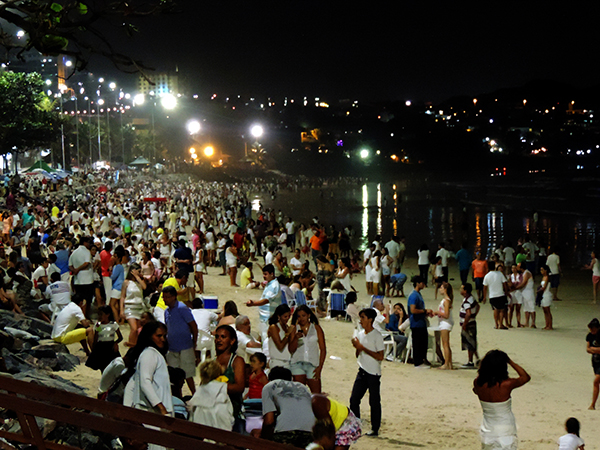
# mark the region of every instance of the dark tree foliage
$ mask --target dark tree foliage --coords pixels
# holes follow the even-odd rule
[[[23,152],[40,146],[47,145],[56,140],[60,129],[60,117],[54,110],[53,104],[43,91],[44,84],[40,75],[36,73],[25,74],[21,73],[5,72],[0,75],[0,154],[5,154],[9,152]]]
[[[36,0],[7,0],[0,2],[0,18],[22,29],[25,33],[24,39],[18,40],[0,25],[0,45],[6,49],[8,54],[16,53],[17,57],[22,56],[25,51],[35,49],[46,55],[67,55],[73,59],[77,70],[85,69],[92,55],[99,55],[108,59],[119,69],[126,72],[142,72],[147,67],[140,61],[120,52],[115,46],[126,37],[134,35],[137,31],[136,22],[140,19],[148,16],[175,12],[174,0],[133,0],[129,1],[59,0],[52,1]]]

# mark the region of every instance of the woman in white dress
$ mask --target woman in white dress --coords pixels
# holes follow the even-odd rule
[[[515,312],[518,328],[524,327],[521,323],[521,306],[523,302],[522,291],[517,288],[521,284],[523,277],[521,273],[519,273],[518,266],[514,263],[511,267],[512,274],[510,274],[509,281],[510,293],[509,297],[508,326],[512,328],[512,322],[513,314]]]
[[[350,264],[350,258],[346,257],[342,257],[339,261],[338,268],[335,273],[335,281],[331,285],[331,290],[342,290],[346,292],[346,293],[352,291],[351,283]]]
[[[477,377],[474,381],[473,391],[478,397],[482,406],[483,418],[480,433],[483,450],[516,450],[518,444],[516,423],[511,406],[511,391],[529,382],[531,378],[523,368],[511,360],[506,353],[499,350],[493,350],[488,352],[481,362]],[[518,378],[508,378],[508,364],[518,373]]]
[[[522,291],[523,307],[525,315],[525,323],[524,327],[530,327],[529,322],[531,318],[531,327],[536,328],[535,322],[536,318],[535,305],[535,299],[534,282],[533,277],[530,271],[526,270],[526,263],[522,261],[519,265],[519,271],[524,276],[521,284],[516,288]]]
[[[541,302],[541,306],[543,310],[545,319],[545,325],[544,330],[553,330],[553,319],[552,314],[550,308],[552,304],[553,296],[549,284],[549,276],[550,270],[547,265],[543,265],[540,269],[540,271],[543,277],[539,290],[543,292]]]
[[[444,364],[439,368],[443,370],[452,370],[452,353],[450,345],[450,333],[453,327],[454,323],[452,315],[453,297],[453,290],[451,285],[443,281],[439,288],[439,292],[442,298],[437,311],[432,312],[439,318],[439,335],[437,332],[436,334],[438,357],[444,360]],[[443,355],[440,354],[440,348],[439,341],[441,337],[441,346],[443,350]]]
[[[140,324],[141,316],[144,311],[144,307],[143,292],[146,288],[146,283],[141,273],[141,267],[137,264],[133,264],[121,288],[120,308],[124,316],[130,327],[129,340],[124,344],[130,348],[136,345]]]
[[[373,256],[370,260],[369,264],[371,268],[372,289],[373,295],[379,295],[379,286],[381,282],[382,277],[381,258],[381,252],[378,250],[376,250],[373,255]]]

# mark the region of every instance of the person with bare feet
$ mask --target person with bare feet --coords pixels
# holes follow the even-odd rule
[[[588,325],[590,333],[586,336],[587,346],[587,353],[592,354],[592,365],[594,372],[593,390],[591,406],[587,409],[595,410],[596,403],[600,390],[600,321],[595,317]]]
[[[596,256],[596,252],[592,251],[591,254],[591,262],[582,269],[587,270],[592,270],[593,295],[593,304],[597,304],[597,299],[598,289],[600,285],[600,262]]]
[[[523,279],[523,275],[519,272],[517,264],[513,264],[511,268],[512,273],[510,274],[509,281],[510,298],[508,314],[508,324],[509,328],[512,327],[513,312],[515,314],[518,328],[523,327],[521,320],[521,308],[523,301],[522,291],[518,287],[521,283]]]
[[[553,321],[552,314],[550,308],[552,304],[553,299],[553,295],[550,289],[550,283],[549,278],[550,270],[547,265],[543,265],[540,269],[543,278],[539,289],[542,293],[541,305],[543,309],[545,320],[545,325],[544,330],[553,330]]]
[[[529,323],[531,318],[531,327],[536,328],[535,322],[536,318],[535,305],[535,297],[533,276],[530,271],[526,269],[526,264],[523,262],[519,264],[519,271],[523,276],[521,283],[517,288],[517,289],[521,290],[523,299],[523,308],[525,315],[525,322],[524,327],[529,327]]]
[[[453,295],[453,290],[451,285],[443,280],[439,288],[439,292],[442,298],[439,307],[437,311],[433,311],[433,315],[437,316],[439,320],[439,332],[436,333],[436,339],[439,343],[440,336],[443,350],[443,358],[440,352],[440,345],[437,345],[438,353],[438,357],[444,362],[440,369],[445,370],[452,370],[452,353],[450,345],[450,333],[453,327],[454,323],[452,315]]]
[[[483,279],[483,297],[484,301],[488,297],[493,308],[495,327],[497,329],[509,329],[502,324],[507,310],[507,303],[508,283],[506,278],[503,273],[504,269],[503,263],[498,263],[493,271],[488,272]]]

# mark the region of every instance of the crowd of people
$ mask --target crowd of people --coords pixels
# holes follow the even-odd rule
[[[510,391],[528,382],[530,376],[503,352],[492,351],[479,361],[476,318],[483,304],[490,300],[497,330],[519,327],[536,327],[536,303],[543,308],[546,330],[554,329],[550,307],[558,298],[560,259],[554,249],[547,255],[526,236],[515,251],[510,245],[502,246],[491,255],[477,254],[474,261],[465,244],[456,254],[441,242],[434,258],[424,243],[417,252],[420,275],[414,276],[406,304],[384,300],[404,296],[406,239],[396,235],[384,243],[379,235],[362,254],[352,248],[353,229],[322,225],[316,217],[311,224],[297,224],[281,212],[260,209],[253,212],[247,194],[258,187],[253,184],[195,182],[157,178],[141,183],[133,177],[120,188],[99,189],[97,177],[109,184],[115,175],[84,177],[53,190],[25,180],[12,188],[7,199],[0,257],[0,299],[2,308],[36,315],[53,324],[52,339],[63,344],[81,343],[89,367],[103,372],[98,396],[157,413],[188,418],[198,423],[305,447],[309,444],[348,449],[361,436],[360,403],[368,390],[371,416],[369,436],[378,436],[382,415],[380,388],[382,360],[410,360],[418,370],[432,367],[427,358],[429,319],[437,317],[435,331],[440,369],[454,370],[450,335],[454,326],[454,289],[462,296],[459,315],[462,347],[469,357],[463,368],[479,368],[474,387],[484,414],[482,445],[516,445],[516,430],[510,407]],[[350,395],[349,407],[322,393],[321,375],[327,355],[326,336],[319,322],[334,317],[334,295],[343,295],[342,316],[354,321],[356,331],[352,341],[359,368]],[[248,300],[245,306],[258,308],[258,333],[252,333],[251,319],[238,313],[236,302],[228,301],[221,312],[212,311],[210,289],[205,282],[206,268],[218,265],[231,286],[260,291],[260,298]],[[596,374],[591,408],[595,408],[600,382],[600,323],[592,321],[587,341]],[[371,306],[361,309],[356,306],[356,273],[364,273]],[[441,300],[435,309],[427,308],[420,292],[432,281]],[[461,286],[452,286],[447,265],[455,257],[461,277]],[[600,265],[594,256],[588,268],[593,270],[594,300],[600,279]],[[192,396],[185,404],[180,388],[185,382]],[[510,442],[493,431],[509,429]],[[259,401],[259,421],[249,419]],[[394,343],[395,352],[385,353],[386,341]],[[508,365],[516,371],[519,378],[508,378]],[[534,278],[541,274],[536,300]],[[128,350],[121,356],[119,342]],[[263,279],[254,278],[257,267]],[[120,325],[128,327],[124,337]],[[468,281],[471,270],[474,286]]]

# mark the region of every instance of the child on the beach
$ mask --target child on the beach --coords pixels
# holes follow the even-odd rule
[[[120,356],[118,349],[118,345],[123,339],[119,326],[114,320],[112,309],[110,306],[105,305],[98,308],[99,321],[94,328],[93,340],[90,344],[91,349],[91,353],[86,363],[87,366],[95,370],[103,371],[113,359]],[[115,335],[118,337],[115,342]]]
[[[600,390],[600,321],[595,317],[588,325],[590,333],[586,336],[587,346],[587,353],[592,354],[592,365],[595,375],[593,383],[593,388],[592,401],[589,409],[594,411]]]
[[[264,371],[267,363],[267,358],[263,353],[257,352],[250,357],[250,364],[252,371],[249,378],[249,389],[245,399],[262,399],[262,392],[263,388],[269,381]]]
[[[567,433],[559,438],[558,442],[559,450],[584,450],[584,442],[581,438],[579,434],[580,430],[580,424],[577,419],[572,417],[567,420],[565,426]]]
[[[193,397],[189,400],[188,405],[190,408],[190,420],[199,424],[230,431],[232,430],[234,421],[233,414],[233,407],[230,399],[227,393],[227,382],[218,381],[223,372],[221,367],[217,360],[207,360],[201,364],[199,370],[201,381]]]

